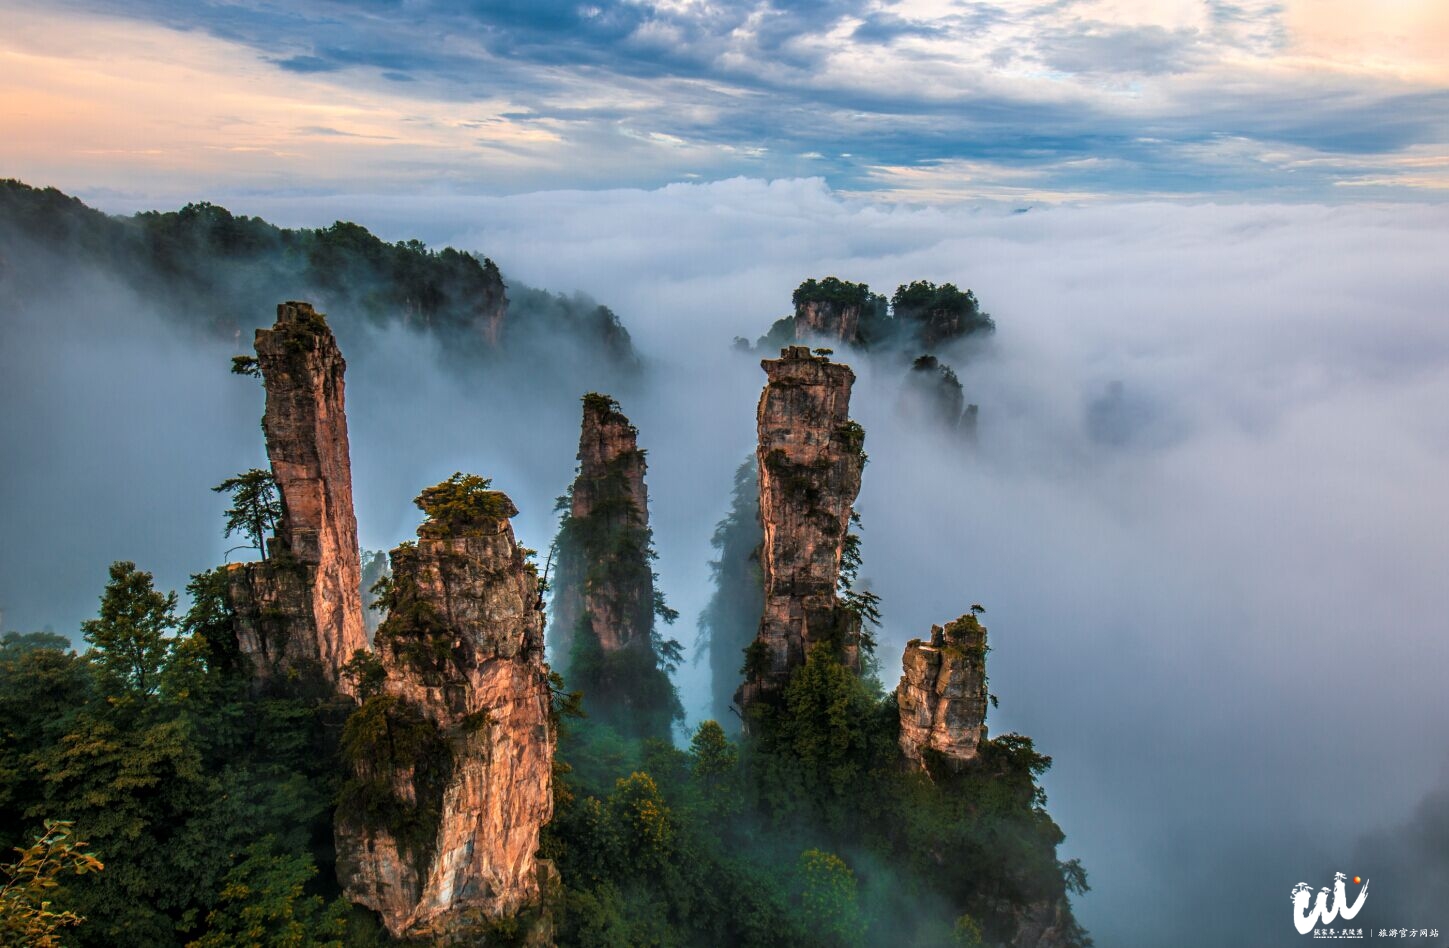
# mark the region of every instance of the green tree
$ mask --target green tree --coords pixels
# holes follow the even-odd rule
[[[274,534],[282,511],[276,483],[273,474],[269,471],[254,468],[225,480],[211,489],[215,492],[230,494],[231,505],[225,512],[226,522],[225,533],[227,537],[240,533],[258,550],[264,562],[267,558],[267,535]]]
[[[68,896],[90,921],[77,935],[84,945],[174,945],[178,934],[201,922],[201,908],[210,904],[229,863],[228,845],[245,827],[228,818],[229,801],[213,773],[209,773],[192,730],[181,719],[148,725],[108,708],[101,715],[85,710],[59,742],[31,758],[43,785],[43,796],[29,808],[32,820],[47,812],[67,814],[107,864],[107,871],[68,887]]]
[[[815,932],[822,945],[861,945],[865,927],[858,904],[858,884],[854,873],[839,856],[816,849],[810,849],[801,853],[797,867],[797,873],[803,919],[808,928]]]
[[[691,775],[708,810],[719,815],[733,814],[739,811],[741,803],[737,781],[739,757],[738,749],[729,740],[720,724],[708,719],[698,727],[691,741],[689,752],[692,759]]]
[[[102,596],[99,617],[82,623],[83,636],[93,647],[89,657],[97,667],[102,691],[110,699],[120,702],[129,699],[147,700],[156,694],[161,684],[161,672],[175,645],[173,630],[177,627],[175,593],[162,594],[154,589],[152,574],[137,569],[132,562],[118,561],[109,568],[110,579]]]
[[[513,516],[518,512],[505,493],[491,489],[492,480],[479,475],[457,472],[445,481],[422,490],[413,502],[426,514],[427,520],[420,528],[420,536],[437,537],[457,537],[481,534],[484,529],[492,531],[495,522]]]
[[[350,905],[340,897],[329,904],[321,896],[305,894],[306,885],[318,872],[309,853],[280,852],[270,837],[248,846],[244,857],[226,874],[216,908],[207,915],[207,933],[189,944],[188,948],[336,948],[343,947]]]
[[[0,865],[0,876],[5,880],[0,887],[0,947],[60,948],[62,929],[79,925],[85,919],[74,911],[58,908],[54,902],[64,874],[82,875],[102,871],[105,867],[95,856],[81,851],[88,845],[75,837],[73,824],[68,821],[45,820],[43,831],[29,848],[17,848],[21,858],[12,863]]]

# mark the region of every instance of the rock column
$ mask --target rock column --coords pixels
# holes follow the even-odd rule
[[[814,644],[826,641],[838,649],[843,662],[858,667],[858,619],[842,605],[837,593],[843,549],[864,463],[863,430],[849,419],[849,399],[854,376],[849,367],[812,354],[806,347],[788,347],[779,359],[761,361],[768,378],[759,404],[757,457],[763,542],[760,555],[765,601],[758,637],[746,652],[746,681],[738,696],[742,709],[781,690]]]
[[[560,537],[554,646],[565,660],[585,622],[605,655],[633,646],[648,649],[653,619],[653,573],[647,556],[649,528],[645,454],[637,447],[637,430],[607,395],[585,395],[578,458],[580,465],[573,486],[570,505],[570,525]]]
[[[926,752],[938,753],[947,766],[956,770],[976,757],[979,745],[986,738],[987,682],[985,670],[986,630],[970,612],[943,627],[933,626],[930,641],[910,640],[903,655],[903,675],[896,691],[900,723],[900,745],[904,756],[916,766],[927,767]]]
[[[305,302],[280,303],[276,325],[256,332],[255,345],[267,395],[263,424],[267,449],[282,505],[281,523],[270,543],[270,561],[231,567],[229,584],[241,648],[252,657],[259,678],[268,678],[283,665],[315,664],[328,679],[337,683],[342,665],[367,644],[360,594],[361,572],[352,491],[344,389],[345,362],[324,317]]]
[[[429,521],[419,528],[419,541],[392,550],[391,611],[376,635],[376,678],[344,735],[344,751],[353,769],[337,814],[338,873],[348,899],[376,910],[393,936],[432,937],[461,929],[473,922],[515,915],[541,899],[541,881],[550,867],[536,859],[540,829],[552,816],[551,766],[555,746],[536,573],[515,540],[509,519],[517,511],[503,493],[489,492],[489,513],[446,527]]]

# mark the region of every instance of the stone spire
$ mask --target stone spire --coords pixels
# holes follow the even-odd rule
[[[653,575],[647,552],[649,522],[645,454],[637,447],[637,430],[610,397],[591,393],[584,397],[578,458],[580,466],[571,491],[570,521],[578,533],[586,529],[590,536],[619,538],[621,534],[632,533],[639,542],[586,544],[566,530],[560,538],[554,645],[565,662],[582,623],[587,623],[605,655],[637,643],[647,648],[653,620]]]
[[[270,542],[271,561],[231,568],[230,583],[241,648],[252,657],[259,677],[266,679],[279,664],[315,662],[329,679],[337,682],[341,666],[367,644],[360,594],[360,562],[353,502],[344,390],[345,362],[324,317],[305,302],[280,303],[276,325],[256,332],[255,345],[266,390],[266,407],[263,422],[267,449],[281,501],[282,515],[277,534]]]
[[[637,447],[637,431],[611,397],[591,392],[584,396],[578,473],[572,487],[569,511],[561,524],[556,545],[553,651],[563,663],[569,687],[582,689],[589,713],[631,736],[667,739],[683,712],[667,671],[668,652],[678,645],[654,634],[657,614],[673,619],[655,592],[644,452]]]
[[[478,489],[462,493],[445,521],[431,517],[418,530],[419,540],[391,551],[393,574],[385,598],[390,612],[377,633],[375,675],[360,689],[365,700],[344,731],[343,745],[352,773],[339,805],[336,827],[339,878],[349,899],[377,911],[393,936],[432,937],[465,929],[472,922],[514,916],[541,901],[541,880],[552,868],[536,859],[540,830],[552,817],[551,767],[555,746],[536,571],[515,539],[509,519],[517,512],[508,497],[475,478]],[[465,483],[455,479],[431,490]]]
[[[900,746],[906,758],[918,767],[927,767],[926,752],[936,752],[948,768],[957,769],[976,757],[980,743],[986,738],[985,720],[988,698],[985,668],[986,630],[970,612],[943,626],[933,626],[929,643],[913,638],[903,654],[903,675],[896,691],[900,723]]]
[[[738,697],[743,708],[782,689],[814,643],[830,642],[849,666],[858,667],[858,618],[844,607],[837,594],[844,546],[864,464],[863,431],[849,419],[849,398],[855,375],[847,365],[834,363],[804,347],[788,347],[779,359],[761,361],[768,378],[759,405],[757,455],[763,537],[761,556],[765,603],[758,636],[747,652],[747,679]]]

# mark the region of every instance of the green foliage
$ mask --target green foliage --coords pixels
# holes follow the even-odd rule
[[[374,607],[386,611],[387,617],[375,634],[374,643],[379,652],[389,652],[413,670],[433,681],[439,681],[452,658],[453,631],[443,622],[431,600],[423,596],[416,582],[418,549],[415,543],[403,543],[392,552],[395,572],[378,580],[372,589],[376,596]]]
[[[491,479],[472,474],[457,472],[445,481],[423,490],[413,501],[426,515],[426,521],[419,529],[419,536],[439,538],[489,535],[497,531],[499,521],[515,515],[518,511],[506,494],[491,489]]]
[[[596,413],[605,415],[617,413],[621,410],[617,400],[607,395],[594,392],[590,392],[581,397],[586,412]]]
[[[343,948],[351,905],[339,897],[329,904],[320,896],[306,894],[306,885],[318,873],[310,854],[279,851],[276,840],[267,838],[250,845],[224,878],[216,907],[207,916],[207,931],[187,948],[231,948],[240,944],[260,948]]]
[[[235,855],[266,835],[275,838],[278,852],[313,859],[320,866],[315,895],[332,888],[331,808],[338,786],[336,735],[343,721],[338,705],[314,692],[280,683],[268,694],[255,693],[233,637],[225,569],[197,575],[188,586],[193,604],[174,635],[173,599],[151,590],[150,578],[127,564],[117,564],[98,619],[87,625],[96,648],[82,659],[53,636],[8,636],[0,645],[0,839],[15,845],[41,832],[41,819],[63,813],[106,865],[106,872],[61,876],[54,903],[89,919],[67,937],[77,945],[179,946],[204,934],[207,915],[216,909]]]
[[[161,670],[170,656],[175,643],[171,634],[178,624],[174,612],[177,600],[175,593],[163,594],[154,589],[151,574],[136,569],[134,562],[118,561],[109,568],[110,580],[102,597],[99,618],[82,623],[83,637],[94,647],[89,656],[98,668],[101,689],[113,701],[146,700],[154,697],[161,684]]]
[[[233,374],[257,378],[263,377],[257,357],[245,355],[236,355],[231,358],[231,370]]]
[[[45,820],[43,831],[28,848],[17,848],[20,857],[14,862],[0,865],[0,875],[4,880],[0,887],[0,946],[7,948],[60,948],[62,930],[82,923],[85,919],[73,911],[58,907],[54,901],[63,875],[82,875],[103,871],[104,865],[91,854],[81,851],[88,845],[75,837],[73,822]]]
[[[867,284],[846,282],[832,276],[818,280],[811,278],[799,285],[792,295],[792,301],[797,307],[810,302],[826,302],[838,305],[864,306],[870,300],[870,292]]]
[[[430,858],[441,816],[442,797],[453,768],[453,752],[437,726],[408,701],[393,695],[377,694],[367,698],[347,720],[341,738],[341,756],[351,775],[342,786],[338,801],[339,818],[373,831],[386,830],[417,867],[425,866]],[[395,774],[411,773],[412,799],[400,798],[394,786]]]
[[[928,281],[914,281],[899,286],[892,297],[891,303],[896,319],[913,332],[917,341],[928,348],[974,333],[991,333],[994,329],[994,324],[990,316],[980,310],[979,304],[971,290],[962,291],[950,283],[938,285]]]
[[[513,281],[507,286],[493,261],[451,248],[434,250],[415,240],[387,243],[355,223],[341,222],[321,229],[286,229],[203,202],[169,212],[148,212],[124,218],[107,216],[54,189],[38,189],[10,179],[0,182],[0,255],[13,263],[32,258],[73,261],[96,268],[156,302],[158,311],[228,341],[238,329],[246,333],[282,298],[315,300],[321,309],[377,326],[398,325],[439,338],[446,358],[469,366],[501,354],[541,362],[557,360],[559,337],[578,342],[586,363],[630,368],[638,362],[629,334],[613,311],[585,297],[553,294]],[[36,267],[36,282],[55,267]],[[507,305],[508,317],[497,318]]]
[[[374,653],[360,648],[341,669],[341,675],[352,684],[354,694],[363,701],[379,693],[386,678],[386,671],[380,659]]]
[[[682,659],[682,644],[660,632],[659,623],[671,624],[679,618],[657,586],[652,561],[656,558],[646,512],[637,508],[632,485],[643,469],[643,451],[618,454],[597,476],[574,483],[556,505],[562,514],[554,545],[556,570],[549,585],[554,594],[550,647],[571,688],[581,691],[590,715],[634,737],[666,738],[684,712],[670,676]],[[622,647],[606,651],[588,604],[599,602],[617,627],[601,631],[611,639],[625,639]],[[619,405],[609,396],[591,392],[582,397],[586,413],[618,414]],[[587,510],[574,516],[575,491],[587,491]]]
[[[275,480],[271,472],[259,469],[251,469],[226,480],[211,489],[215,492],[230,494],[231,505],[226,511],[225,536],[229,537],[236,533],[242,533],[259,552],[263,560],[267,559],[266,538],[269,532],[274,534],[283,512]]]
[[[801,853],[797,866],[803,922],[816,934],[819,944],[847,946],[861,944],[865,928],[858,905],[858,887],[855,875],[844,861],[834,854],[811,848]]]
[[[953,926],[952,941],[953,948],[983,948],[984,944],[982,931],[980,925],[968,914],[963,914],[957,918]]]

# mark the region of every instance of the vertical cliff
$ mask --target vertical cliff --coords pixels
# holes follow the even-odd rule
[[[683,716],[665,665],[677,657],[677,645],[655,634],[655,620],[661,614],[671,622],[675,614],[664,606],[654,587],[652,537],[649,525],[645,454],[637,445],[637,430],[609,396],[592,393],[584,396],[577,476],[571,487],[557,542],[552,650],[564,659],[569,686],[583,690],[590,713],[637,736],[667,737],[673,721]]]
[[[859,618],[840,601],[837,592],[847,534],[865,460],[862,429],[849,419],[849,401],[854,375],[849,367],[812,354],[805,347],[788,347],[778,359],[761,361],[768,379],[759,403],[757,460],[763,540],[760,559],[764,588],[764,612],[756,639],[747,650],[746,679],[739,696],[742,709],[780,691],[815,643],[830,643],[849,667],[859,667]]]
[[[827,339],[847,343],[856,342],[859,333],[861,306],[856,303],[845,303],[827,300],[809,300],[797,304],[795,310],[795,338],[800,341]]]
[[[389,615],[377,632],[375,656],[367,667],[353,667],[363,704],[345,726],[342,751],[352,771],[339,803],[336,824],[339,878],[349,899],[377,911],[393,935],[432,936],[520,913],[541,900],[540,876],[548,869],[536,859],[540,829],[552,816],[551,768],[555,743],[536,572],[515,540],[509,518],[517,513],[509,498],[480,477],[458,475],[417,498],[429,518],[418,528],[418,540],[391,551],[392,573],[382,593]]]
[[[985,666],[986,630],[970,612],[943,626],[933,626],[929,642],[912,639],[903,654],[903,675],[896,690],[900,724],[900,748],[908,760],[918,766],[927,767],[926,752],[934,752],[951,768],[958,768],[976,757],[979,745],[986,737],[985,719],[988,699]]]
[[[360,595],[360,565],[352,491],[344,389],[345,362],[324,317],[304,302],[280,303],[276,325],[256,332],[257,364],[266,386],[266,406],[263,422],[267,448],[283,511],[268,562],[234,567],[229,571],[229,588],[242,650],[251,656],[259,678],[267,679],[282,666],[316,666],[329,680],[338,681],[340,667],[367,642]]]
[[[834,277],[827,277],[821,280],[808,279],[793,292],[794,315],[793,323],[795,341],[828,340],[854,345],[862,340],[862,311],[872,300],[868,286],[840,280]]]

